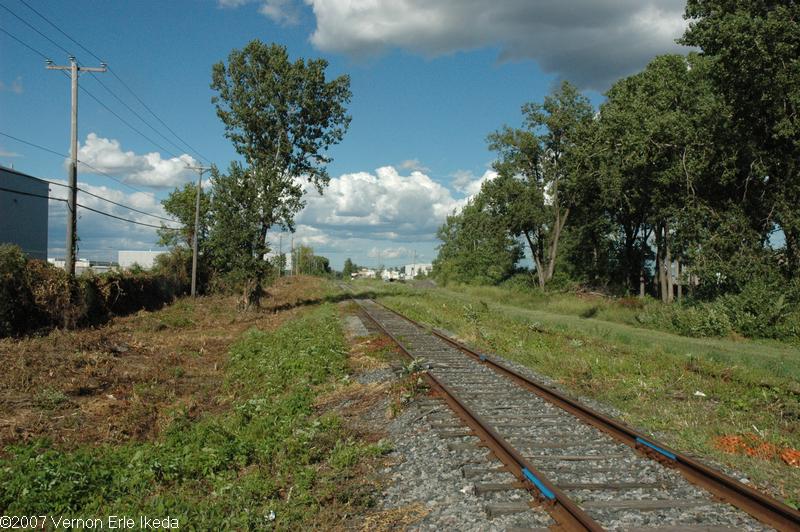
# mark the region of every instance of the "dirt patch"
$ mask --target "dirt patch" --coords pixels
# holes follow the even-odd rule
[[[78,445],[153,439],[178,415],[192,418],[226,409],[228,398],[220,395],[229,346],[248,328],[271,330],[296,313],[299,307],[322,301],[324,288],[321,280],[311,277],[283,278],[271,289],[260,310],[236,312],[237,298],[217,296],[181,299],[163,309],[115,319],[103,327],[73,331],[56,330],[44,337],[0,340],[0,365],[4,368],[0,380],[0,447],[46,437],[64,449]]]

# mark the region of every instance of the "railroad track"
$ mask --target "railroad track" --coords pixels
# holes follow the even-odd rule
[[[504,465],[500,468],[464,468],[464,475],[474,479],[498,471],[512,473],[516,482],[475,484],[476,492],[500,493],[523,488],[531,492],[530,502],[514,502],[504,505],[504,512],[523,511],[534,505],[544,505],[560,530],[656,530],[667,531],[800,530],[800,513],[740,482],[671,449],[509,367],[506,363],[463,345],[442,332],[425,327],[370,299],[354,299],[369,319],[398,345],[404,354],[423,363],[429,383],[470,430],[466,433],[455,433],[474,437],[475,442],[456,444],[465,447],[484,447]]]

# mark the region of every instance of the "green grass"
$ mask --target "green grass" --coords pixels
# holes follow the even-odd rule
[[[610,320],[600,310],[582,318],[585,307],[575,296],[554,296],[552,309],[544,296],[516,294],[508,290],[488,288],[414,290],[392,286],[381,299],[385,304],[418,320],[454,332],[471,343],[508,357],[552,378],[574,393],[593,397],[619,409],[626,422],[660,433],[667,443],[683,451],[711,458],[739,469],[792,505],[800,503],[800,473],[778,459],[766,460],[723,453],[713,445],[716,437],[726,435],[756,434],[779,447],[800,447],[800,349],[783,343],[690,338]],[[369,284],[371,290],[381,290],[377,285]]]
[[[225,412],[194,419],[185,414],[179,416],[157,442],[79,448],[65,452],[48,442],[41,441],[6,448],[0,463],[0,507],[5,515],[68,515],[73,516],[138,515],[178,517],[181,528],[214,530],[237,529],[329,527],[342,522],[346,515],[371,504],[371,490],[358,476],[357,466],[363,457],[384,452],[381,447],[365,445],[355,440],[336,415],[315,413],[313,403],[317,395],[346,373],[346,348],[335,307],[323,304],[271,333],[252,330],[232,347],[224,387],[231,404]]]

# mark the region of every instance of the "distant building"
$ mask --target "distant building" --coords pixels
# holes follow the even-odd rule
[[[405,276],[403,272],[396,270],[383,269],[381,276],[383,280],[391,282],[396,281],[403,280]]]
[[[149,269],[154,266],[156,257],[167,252],[165,251],[143,251],[121,250],[118,253],[118,262],[120,267],[124,269],[130,269],[135,264],[144,269]]]
[[[118,267],[118,264],[106,261],[93,261],[86,259],[81,259],[79,258],[75,260],[75,271],[76,275],[80,275],[91,269],[95,273],[104,273],[112,270]],[[47,262],[62,270],[65,266],[65,260],[62,258],[48,258]]]
[[[420,274],[427,275],[432,271],[432,263],[413,263],[404,266],[405,279],[413,279]]]
[[[48,232],[48,202],[49,190],[47,182],[12,169],[0,166],[0,244],[11,243],[19,246],[30,257],[43,260],[47,260]]]
[[[351,274],[351,278],[376,278],[377,273],[376,270],[367,268],[360,268],[358,271]]]

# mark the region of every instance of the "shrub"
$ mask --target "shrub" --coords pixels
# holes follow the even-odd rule
[[[116,271],[100,274],[89,272],[77,278],[72,278],[62,270],[42,261],[28,259],[17,246],[1,245],[0,250],[0,337],[24,334],[41,328],[66,327],[102,323],[111,316],[128,314],[142,309],[155,310],[187,291],[188,285],[181,276],[152,272],[139,273]]]
[[[723,306],[716,304],[711,304],[705,303],[697,306],[681,307],[675,308],[672,318],[672,322],[676,330],[682,335],[696,337],[719,336],[727,336],[732,330],[731,322]]]

